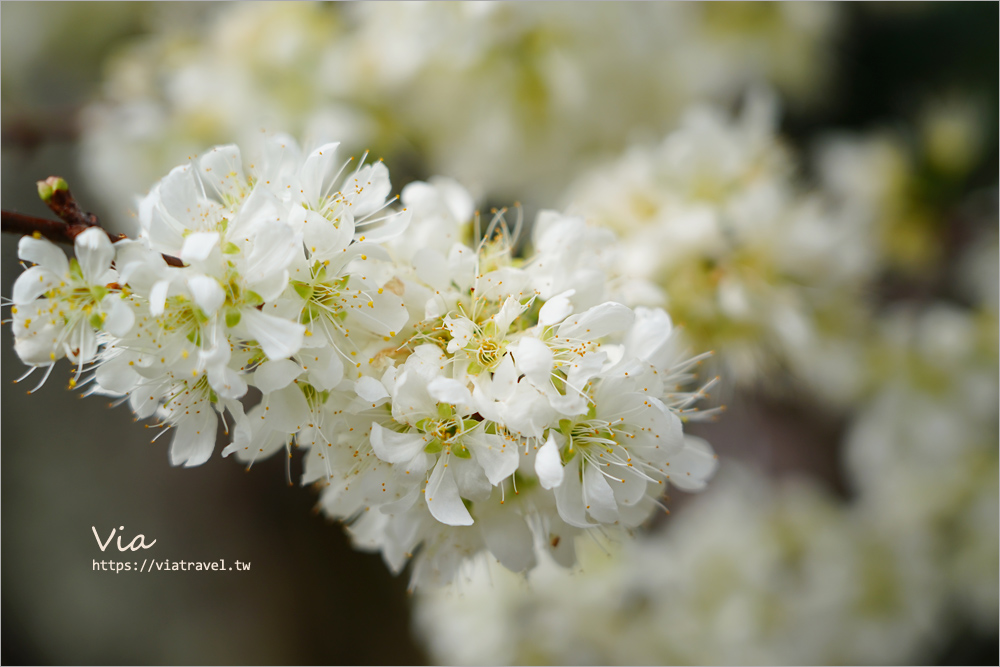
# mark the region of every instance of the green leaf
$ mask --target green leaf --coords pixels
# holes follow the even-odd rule
[[[227,327],[232,328],[237,326],[241,320],[241,313],[239,309],[231,306],[226,309],[225,316],[225,322]]]

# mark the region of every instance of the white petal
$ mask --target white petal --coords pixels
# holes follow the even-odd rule
[[[282,223],[271,223],[261,228],[253,238],[253,243],[248,254],[243,272],[244,277],[249,285],[266,281],[275,275],[279,275],[288,268],[301,246],[301,238],[289,226]]]
[[[447,289],[451,283],[451,277],[447,260],[441,253],[429,248],[425,248],[418,251],[413,257],[412,264],[420,280],[437,290],[442,291]]]
[[[376,219],[386,215],[385,219],[379,220],[376,226],[371,226],[365,221],[356,219],[355,237],[372,243],[383,243],[400,235],[408,228],[412,218],[412,213],[406,210],[393,213],[386,210],[373,217]]]
[[[361,289],[369,295],[367,303],[362,302],[360,306],[349,311],[349,316],[374,334],[381,336],[393,335],[403,329],[409,318],[409,314],[401,299],[396,295],[386,290],[381,294],[377,294],[377,289],[367,285],[361,281],[352,279],[349,289]]]
[[[535,386],[544,386],[548,384],[553,366],[553,352],[544,342],[530,336],[526,336],[519,339],[508,348],[518,370],[526,376]]]
[[[559,516],[568,524],[580,528],[586,528],[596,525],[587,520],[583,499],[583,494],[580,476],[580,461],[583,457],[578,454],[567,464],[563,483],[556,487],[554,492]]]
[[[471,407],[473,402],[471,394],[465,385],[458,381],[453,379],[439,377],[432,380],[427,386],[428,393],[438,402],[459,406]]]
[[[343,166],[343,160],[338,160],[337,155],[338,142],[331,142],[321,146],[308,155],[300,171],[300,177],[306,200],[311,206],[321,205],[323,201],[336,192],[336,181]]]
[[[515,512],[500,510],[491,513],[479,523],[485,544],[489,550],[504,567],[514,572],[522,572],[532,567],[536,562],[531,531],[522,516]]]
[[[119,357],[99,365],[95,372],[95,380],[102,389],[119,394],[124,394],[136,387],[143,380],[123,358]]]
[[[328,347],[322,348],[312,348],[302,351],[303,366],[307,369],[310,383],[321,390],[330,390],[337,386],[343,378],[343,363],[335,350]]]
[[[265,396],[266,409],[265,414],[267,425],[270,429],[286,434],[296,432],[308,423],[311,419],[309,407],[304,395],[296,384],[292,384]]]
[[[424,438],[414,433],[398,433],[385,428],[373,422],[370,440],[375,454],[381,459],[389,463],[404,463],[409,461],[422,451],[425,445]]]
[[[476,461],[450,456],[448,469],[453,476],[461,497],[476,502],[488,501],[492,491],[492,486],[483,469]]]
[[[342,190],[350,198],[354,195],[351,207],[356,221],[374,212],[383,206],[391,190],[391,184],[387,167],[381,161],[361,168],[345,181]]]
[[[567,338],[589,341],[595,341],[611,333],[628,329],[633,322],[634,314],[628,307],[618,303],[607,302],[594,307],[579,315],[571,317],[562,323],[558,329],[558,335]]]
[[[389,394],[384,385],[376,379],[371,377],[361,377],[355,383],[354,388],[356,393],[367,403],[377,404],[389,398]]]
[[[40,265],[29,268],[16,279],[12,292],[12,302],[17,305],[27,305],[59,283],[60,279],[48,269]]]
[[[509,442],[499,435],[481,433],[477,431],[464,436],[463,441],[469,448],[472,454],[485,473],[490,483],[495,486],[515,472],[519,464],[519,453],[516,445]]]
[[[165,303],[170,286],[170,280],[160,280],[155,283],[150,291],[149,302],[150,313],[155,316],[163,314],[165,307]]]
[[[106,316],[103,325],[104,330],[116,336],[121,337],[128,333],[134,323],[135,318],[133,308],[118,294],[107,294],[101,303],[101,307]]]
[[[684,449],[678,454],[671,455],[669,467],[665,467],[669,483],[685,491],[697,491],[703,489],[717,468],[718,460],[711,447],[704,439],[693,436],[684,436]]]
[[[195,302],[209,318],[215,314],[225,301],[226,296],[224,290],[214,278],[203,275],[195,275],[187,279],[187,286]]]
[[[583,462],[583,497],[589,515],[601,523],[613,523],[618,520],[617,504],[608,481],[595,465]]]
[[[498,330],[498,335],[505,335],[511,324],[520,314],[526,310],[528,306],[520,303],[517,298],[510,296],[505,301],[499,312],[492,318],[495,323]]]
[[[546,301],[539,311],[538,324],[542,326],[550,326],[561,322],[573,312],[573,306],[569,298],[576,292],[571,289],[557,295]]]
[[[189,263],[196,261],[204,261],[209,257],[213,249],[219,246],[220,236],[217,232],[197,232],[188,235],[185,239],[181,250],[180,257],[184,262]]]
[[[623,482],[613,480],[609,480],[617,504],[628,506],[632,506],[639,502],[645,496],[645,492],[648,484],[647,480],[635,472],[631,468],[625,469],[618,468],[612,474],[616,476],[620,475]]]
[[[303,325],[281,318],[265,314],[251,307],[241,309],[241,322],[253,338],[257,340],[266,355],[272,360],[286,358],[297,352],[301,347],[305,329]]]
[[[178,423],[170,445],[169,454],[171,464],[175,466],[180,465],[191,467],[203,464],[210,458],[215,445],[217,424],[217,419],[214,412],[209,409],[198,415],[187,418]]]
[[[248,183],[243,172],[241,152],[237,145],[224,145],[214,147],[200,159],[198,167],[201,180],[206,185],[206,190],[220,202],[225,202],[231,198],[240,198]]]
[[[210,385],[217,393],[221,398],[236,399],[240,398],[246,394],[248,388],[247,384],[239,372],[224,365],[216,365],[208,367],[207,371]]]
[[[267,360],[258,366],[253,375],[253,382],[265,395],[288,386],[292,381],[302,374],[303,370],[296,362],[288,359]]]
[[[317,212],[301,208],[297,208],[292,211],[290,220],[291,226],[301,233],[303,240],[311,255],[312,259],[321,261],[330,260],[336,260],[340,254],[344,252],[352,242],[354,234],[353,218],[348,214],[343,215],[336,224]]]
[[[464,348],[472,338],[474,334],[474,323],[464,317],[454,318],[448,316],[444,318],[443,323],[450,333],[452,337],[448,344],[447,351],[452,354],[458,350]]]
[[[671,341],[673,330],[672,322],[668,314],[661,309],[637,308],[635,312],[635,321],[626,338],[626,348],[630,355],[647,361],[657,369],[662,369],[670,362],[673,351]]]
[[[25,236],[20,239],[18,246],[18,258],[41,266],[60,276],[66,276],[69,271],[69,265],[66,255],[58,246],[45,239],[36,239],[30,236]]]
[[[441,456],[431,475],[425,488],[425,498],[431,514],[439,521],[447,525],[458,526],[474,524],[473,519],[462,501],[453,475],[447,466],[451,456]]]
[[[546,442],[538,451],[535,462],[535,471],[543,488],[550,489],[557,487],[563,482],[564,472],[559,451],[559,447],[551,430]]]
[[[75,238],[75,250],[85,280],[91,284],[97,284],[108,270],[114,258],[115,252],[110,240],[104,230],[99,228],[89,228]]]
[[[89,362],[96,356],[97,350],[97,340],[95,330],[86,322],[81,322],[72,331],[68,342],[63,344],[66,346],[66,355],[73,363],[80,364]]]

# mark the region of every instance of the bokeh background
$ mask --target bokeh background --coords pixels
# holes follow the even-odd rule
[[[997,4],[974,3],[422,5],[0,2],[2,208],[45,216],[33,182],[53,174],[66,177],[80,202],[114,230],[130,233],[134,199],[174,165],[216,143],[251,140],[262,129],[291,131],[307,141],[330,137],[385,158],[396,186],[442,173],[467,185],[484,208],[520,202],[529,221],[540,208],[567,206],[667,255],[673,236],[643,236],[641,222],[697,202],[721,210],[728,194],[696,195],[654,175],[674,168],[656,148],[669,135],[692,144],[692,164],[764,173],[781,193],[779,214],[817,196],[825,225],[862,231],[826,241],[819,254],[835,267],[861,265],[844,279],[783,269],[768,283],[810,305],[791,312],[805,318],[815,335],[803,346],[728,307],[701,312],[705,300],[733,304],[707,276],[720,267],[739,278],[743,245],[691,250],[698,264],[664,264],[651,273],[673,298],[696,348],[714,347],[727,413],[719,422],[693,426],[721,455],[720,477],[700,496],[671,495],[671,515],[655,520],[640,541],[586,556],[582,572],[541,572],[529,579],[480,572],[455,590],[407,594],[405,576],[393,577],[377,556],[354,551],[341,530],[314,512],[315,492],[289,486],[301,461],[265,460],[248,472],[219,456],[195,470],[170,468],[165,449],[123,409],[66,390],[68,365],[29,397],[38,375],[13,385],[22,372],[7,326],[2,331],[2,661],[23,664],[602,663],[997,663]],[[90,528],[158,540],[150,555],[160,559],[251,561],[250,573],[115,573],[91,571],[101,557]],[[763,123],[764,148],[704,160],[695,106],[714,104],[707,132],[752,116],[754,98],[777,103]],[[19,275],[15,237],[2,238],[2,294]],[[766,225],[770,247],[801,230]],[[771,297],[748,292],[754,312]],[[753,128],[722,137],[756,140]]]

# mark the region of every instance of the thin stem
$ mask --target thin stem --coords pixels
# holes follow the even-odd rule
[[[107,234],[112,243],[127,239],[124,234],[112,234],[99,225],[94,217],[94,224],[68,224],[62,221],[52,220],[30,216],[10,211],[3,210],[0,232],[31,236],[38,235],[56,243],[73,244],[77,236],[91,227],[98,227]],[[179,267],[184,265],[180,259],[164,254],[163,257],[168,265]]]

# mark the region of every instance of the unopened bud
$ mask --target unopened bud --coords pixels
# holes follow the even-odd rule
[[[38,181],[37,184],[39,196],[44,202],[48,202],[57,191],[68,191],[68,184],[63,178],[55,176],[51,176],[43,181]]]

